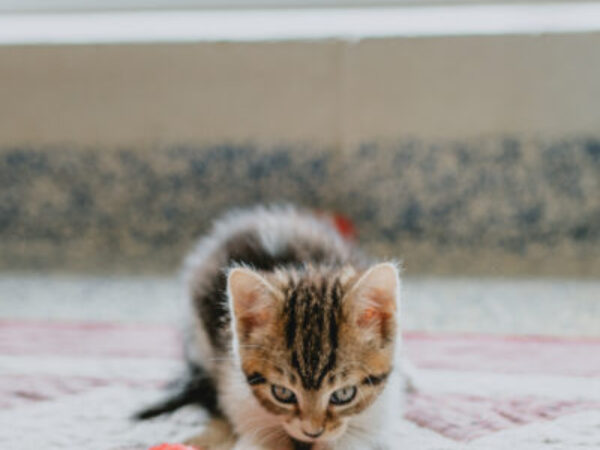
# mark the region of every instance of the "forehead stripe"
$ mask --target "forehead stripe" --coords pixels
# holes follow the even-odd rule
[[[296,333],[296,308],[297,294],[296,290],[292,288],[290,296],[288,300],[287,309],[288,315],[289,315],[286,327],[286,335],[287,347],[290,348],[292,347],[295,337]]]
[[[330,311],[330,325],[329,330],[331,347],[336,350],[338,346],[338,323],[340,303],[341,293],[341,286],[338,279],[336,280],[333,286],[331,294],[331,301],[332,303]]]
[[[291,357],[291,363],[300,376],[302,384],[306,389],[318,389],[326,375],[336,366],[336,352],[338,345],[338,329],[339,307],[341,288],[339,281],[328,285],[325,278],[319,280],[319,285],[300,282],[290,293],[287,304],[287,313],[286,336],[288,347],[292,350]]]

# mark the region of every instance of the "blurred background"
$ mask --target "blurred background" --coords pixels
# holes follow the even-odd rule
[[[10,317],[120,317],[129,301],[132,319],[161,319],[171,310],[180,260],[216,216],[231,208],[261,203],[290,202],[317,210],[343,214],[355,224],[359,242],[378,257],[404,259],[409,328],[484,329],[538,333],[598,334],[600,247],[600,3],[595,2],[367,0],[1,0],[0,13],[0,313]],[[137,312],[137,300],[157,305],[156,314]],[[540,321],[535,304],[556,320]],[[558,325],[567,304],[570,316]]]

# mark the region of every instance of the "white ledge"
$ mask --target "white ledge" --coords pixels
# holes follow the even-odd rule
[[[7,14],[0,16],[0,45],[146,43],[163,42],[249,41],[328,39],[360,39],[372,37],[402,37],[449,36],[562,33],[576,33],[600,31],[600,3],[570,3],[565,4],[495,5],[473,5],[422,7],[313,9],[286,10],[182,11],[93,12],[87,13],[37,14]]]

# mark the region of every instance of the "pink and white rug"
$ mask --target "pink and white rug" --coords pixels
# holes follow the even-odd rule
[[[550,449],[600,449],[600,339],[572,339],[478,335],[443,335],[420,333],[406,333],[405,343],[409,356],[418,367],[420,393],[410,396],[405,419],[398,418],[398,449],[423,450],[464,449],[512,449],[517,450]],[[59,323],[0,321],[0,449],[57,449],[142,450],[161,442],[177,442],[198,432],[207,417],[196,408],[186,407],[170,416],[139,423],[130,421],[129,416],[135,409],[160,395],[160,387],[179,367],[179,345],[177,333],[168,326],[79,323]]]

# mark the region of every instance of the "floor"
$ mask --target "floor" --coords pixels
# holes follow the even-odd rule
[[[470,279],[410,278],[404,279],[403,313],[407,353],[418,368],[418,392],[409,397],[403,419],[398,416],[397,450],[503,450],[510,447],[522,450],[571,450],[600,448],[600,281],[582,280]],[[129,419],[132,411],[160,396],[160,386],[179,369],[179,346],[176,326],[182,313],[178,305],[184,297],[177,277],[99,277],[94,276],[0,275],[0,441],[3,447],[32,450],[42,445],[47,449],[145,450],[158,442],[177,442],[198,432],[206,416],[196,409],[185,408],[171,416],[137,424]]]

